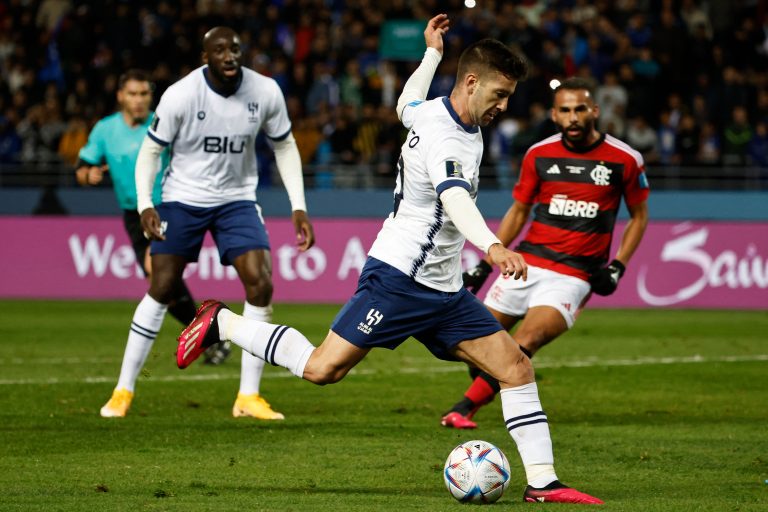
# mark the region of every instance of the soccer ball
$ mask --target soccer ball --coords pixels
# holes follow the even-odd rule
[[[492,503],[498,500],[509,485],[510,477],[510,467],[507,459],[501,450],[492,444],[481,440],[473,440],[459,445],[452,450],[446,461],[443,474],[446,486],[453,497],[461,502],[482,503]]]

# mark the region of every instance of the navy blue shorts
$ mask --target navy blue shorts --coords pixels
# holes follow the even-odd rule
[[[378,347],[394,349],[411,336],[418,340],[433,354],[440,359],[452,361],[458,360],[451,353],[454,347],[460,342],[490,335],[504,329],[499,323],[475,296],[463,288],[457,292],[441,292],[417,283],[408,276],[390,265],[369,257],[362,271],[356,292],[337,315],[331,327],[334,332],[353,344],[364,349]]]
[[[178,202],[161,203],[156,208],[164,226],[166,239],[162,241],[151,241],[151,254],[170,254],[184,257],[189,262],[197,262],[206,231],[210,231],[214,239],[223,265],[231,265],[235,258],[251,250],[270,248],[267,233],[257,205],[252,201],[238,201],[209,208],[191,206]]]

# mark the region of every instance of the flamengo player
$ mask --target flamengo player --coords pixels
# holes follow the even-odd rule
[[[625,143],[596,129],[599,107],[594,103],[592,85],[583,79],[570,78],[555,89],[552,118],[562,132],[533,145],[524,157],[520,177],[513,191],[515,201],[501,222],[496,234],[505,246],[510,245],[523,228],[535,203],[534,218],[529,231],[515,250],[523,254],[530,268],[527,282],[498,278],[488,292],[484,303],[507,331],[523,318],[513,337],[529,357],[573,326],[578,313],[593,292],[603,296],[612,294],[642,238],[648,221],[646,202],[649,192],[642,156]],[[473,382],[462,399],[442,418],[442,425],[457,428],[476,428],[472,417],[479,407],[490,402],[499,390],[498,381],[485,372],[472,369]],[[612,234],[622,195],[631,218],[625,230],[615,259],[608,263]],[[464,274],[464,284],[475,293],[480,289],[491,271],[489,263],[483,259],[478,266]]]
[[[141,368],[161,326],[174,289],[180,285],[186,264],[197,260],[206,232],[210,231],[215,241],[222,264],[234,266],[245,289],[244,316],[264,321],[270,321],[272,292],[270,248],[266,230],[256,198],[258,176],[255,149],[255,138],[262,129],[273,142],[277,166],[292,206],[292,217],[299,249],[305,251],[314,244],[314,234],[306,212],[301,163],[282,92],[274,80],[241,66],[242,54],[239,36],[229,27],[216,27],[207,32],[203,40],[203,66],[194,70],[168,88],[161,98],[156,114],[137,157],[136,176],[138,208],[144,233],[151,238],[152,272],[149,290],[135,310],[126,350],[135,353],[131,370],[135,375]],[[272,420],[284,419],[258,394],[264,361],[246,352],[242,354],[240,388],[232,410],[233,416]],[[155,208],[151,199],[151,191],[162,152],[170,145],[171,160],[162,185],[162,203]],[[131,390],[122,390],[120,381],[115,393],[122,392],[109,412],[112,417],[125,416],[133,396]]]
[[[442,34],[449,27],[446,15],[439,15],[429,21],[425,34],[428,48],[420,66],[408,80],[398,101],[397,112],[409,132],[403,145],[396,184],[394,208],[379,233],[360,276],[357,291],[338,314],[321,346],[315,347],[301,333],[289,327],[246,318],[229,311],[220,301],[208,301],[201,307],[195,320],[180,334],[177,355],[178,367],[187,368],[209,345],[227,339],[251,353],[318,385],[338,382],[375,347],[394,349],[412,335],[440,359],[461,360],[477,366],[502,381],[502,401],[506,426],[517,445],[528,479],[524,500],[598,504],[602,501],[561,484],[557,479],[548,424],[539,399],[530,361],[483,305],[462,286],[460,262],[465,238],[484,251],[505,276],[525,279],[527,267],[522,257],[504,247],[488,228],[474,202],[483,147],[479,126],[486,126],[507,107],[508,99],[528,69],[524,60],[499,41],[487,39],[473,44],[460,55],[456,83],[450,96],[423,102],[443,50]]]

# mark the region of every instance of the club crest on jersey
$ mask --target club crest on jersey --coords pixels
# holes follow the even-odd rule
[[[253,123],[258,121],[257,112],[258,114],[258,103],[254,102],[250,102],[247,104],[247,108],[250,114],[249,118],[249,122]]]
[[[197,119],[202,121],[203,120],[205,119],[206,115],[204,111],[198,111],[197,115]]]
[[[610,186],[610,177],[612,173],[611,169],[601,164],[599,164],[594,167],[590,173],[590,178],[594,181],[595,185],[602,186]]]
[[[462,177],[462,166],[459,162],[455,161],[446,161],[446,173],[447,177],[452,178],[458,178]]]
[[[367,314],[365,321],[361,321],[358,326],[358,330],[366,334],[370,334],[374,326],[379,324],[383,318],[383,314],[379,311],[373,308],[371,308]]]

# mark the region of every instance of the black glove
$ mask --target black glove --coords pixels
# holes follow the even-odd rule
[[[480,290],[490,274],[492,273],[492,267],[485,260],[481,260],[478,265],[462,274],[463,286],[467,288],[471,293],[476,294]]]
[[[592,291],[597,294],[603,296],[611,295],[617,288],[619,280],[623,275],[626,269],[624,265],[619,261],[614,259],[610,264],[597,270],[590,275],[588,281],[592,287]]]

